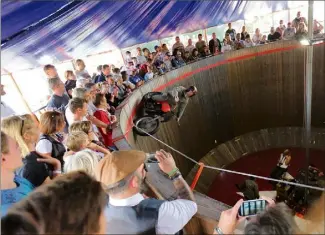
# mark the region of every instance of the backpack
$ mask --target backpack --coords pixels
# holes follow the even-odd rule
[[[61,167],[63,168],[64,162],[63,157],[66,151],[66,149],[64,145],[60,142],[56,140],[50,136],[48,135],[41,135],[40,140],[44,140],[45,139],[51,142],[52,144],[52,149],[51,156],[54,158],[58,159],[61,163]]]

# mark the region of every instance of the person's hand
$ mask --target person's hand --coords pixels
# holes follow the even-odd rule
[[[271,206],[275,205],[275,201],[272,199],[268,197],[262,196],[260,196],[260,199],[262,199],[268,202],[268,206]]]
[[[160,151],[156,151],[156,157],[159,162],[159,166],[162,171],[167,174],[169,173],[176,168],[176,164],[171,154],[161,149]]]
[[[117,117],[115,115],[111,115],[110,117],[110,121],[113,123],[117,122]]]
[[[51,165],[53,166],[53,170],[56,171],[61,171],[61,162],[59,160],[52,157],[50,157],[44,154],[38,152],[36,153],[42,157],[43,158],[37,158],[37,161],[40,162],[46,163]]]
[[[239,222],[245,219],[245,217],[241,217],[238,219],[237,220],[238,211],[240,207],[243,202],[243,199],[242,199],[238,201],[233,208],[227,210],[222,212],[220,218],[218,225],[218,227],[222,230],[223,234],[233,234],[234,231],[236,227]]]
[[[90,142],[89,143],[86,147],[92,150],[96,151],[96,150],[98,146],[97,144]]]

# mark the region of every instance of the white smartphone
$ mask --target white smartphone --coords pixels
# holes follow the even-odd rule
[[[244,201],[239,209],[238,214],[240,216],[246,217],[249,216],[253,216],[257,214],[257,213],[265,210],[267,205],[268,204],[266,200],[262,199],[255,199],[257,200],[252,200]]]

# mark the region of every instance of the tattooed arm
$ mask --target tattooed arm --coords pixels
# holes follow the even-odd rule
[[[195,202],[194,194],[193,193],[191,189],[187,183],[183,178],[181,175],[178,178],[173,181],[173,183],[178,193],[179,198],[182,199],[190,200]]]
[[[175,176],[179,175],[180,176],[174,178],[173,183],[178,193],[179,198],[182,199],[190,200],[195,202],[195,199],[193,194],[188,184],[187,183],[180,174],[177,168],[174,160],[171,154],[164,151],[165,150],[161,150],[156,152],[156,157],[159,162],[159,166],[162,171],[170,176]]]

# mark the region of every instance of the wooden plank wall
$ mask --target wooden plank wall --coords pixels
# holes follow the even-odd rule
[[[206,165],[221,168],[228,165],[242,157],[253,153],[258,152],[272,148],[293,148],[305,146],[304,135],[305,133],[302,127],[279,127],[275,128],[264,129],[244,134],[245,135],[238,136],[231,140],[219,145],[199,160]],[[197,191],[204,194],[208,193],[211,185],[219,172],[220,171],[205,168],[202,173],[195,189]],[[312,128],[311,133],[311,148],[316,149],[325,150],[325,128]],[[192,182],[198,169],[198,165],[195,165],[186,178],[187,182]]]
[[[155,136],[180,151],[197,160],[201,159],[208,152],[219,144],[225,142],[243,134],[261,129],[290,126],[302,126],[303,122],[304,67],[305,49],[296,42],[290,41],[284,41],[276,43],[227,53],[226,54],[205,59],[170,72],[163,76],[155,79],[134,92],[125,106],[121,108],[122,117],[119,122],[125,122],[130,116],[135,105],[145,93],[153,90],[167,82],[173,81],[187,73],[196,72],[184,79],[180,80],[170,86],[171,87],[178,85],[186,86],[193,84],[198,87],[199,93],[190,102],[181,121],[181,127],[174,121],[162,124],[160,130]],[[324,127],[325,116],[323,103],[325,99],[324,64],[324,44],[315,47],[314,72],[312,125],[318,127]],[[133,136],[132,131],[127,135],[127,140],[123,139],[115,143],[118,147],[127,148],[135,148],[150,152],[160,148],[168,149],[150,137]],[[193,167],[192,163],[177,154],[173,153],[177,163],[183,174],[187,175]],[[120,131],[114,131],[113,136],[115,138],[127,132],[126,127],[122,126]],[[199,70],[210,65],[210,69]]]

